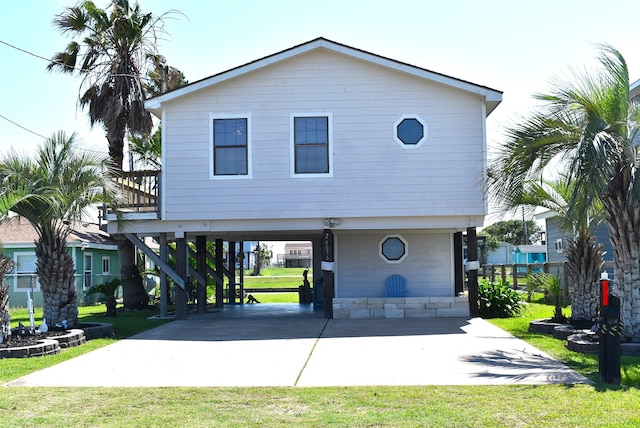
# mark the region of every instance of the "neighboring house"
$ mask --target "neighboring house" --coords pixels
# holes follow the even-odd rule
[[[76,287],[80,305],[95,302],[95,297],[84,298],[85,293],[91,285],[119,276],[120,267],[116,243],[103,231],[96,224],[73,222],[70,226],[71,231],[67,239],[68,251],[74,262],[76,273]],[[38,238],[36,231],[29,222],[16,216],[6,219],[0,223],[0,243],[6,256],[13,260],[14,267],[5,280],[5,284],[9,286],[10,300],[10,307],[27,307],[27,290],[33,289],[34,305],[42,306],[42,294],[35,274],[36,270],[35,242]]]
[[[127,232],[130,239],[148,253],[137,237],[154,236],[162,243],[173,240],[182,247],[186,241],[205,241],[257,240],[310,241],[313,247],[313,282],[323,280],[325,298],[334,298],[333,305],[325,305],[326,317],[468,316],[469,300],[463,296],[463,233],[482,226],[488,210],[483,178],[486,167],[486,117],[501,103],[502,92],[320,38],[193,83],[145,102],[145,107],[162,120],[162,170],[159,183],[160,198],[155,213],[131,211],[122,222],[109,222],[109,233]],[[412,304],[404,305],[404,299],[384,301],[386,277],[398,273],[406,278]],[[163,263],[160,267],[180,285],[183,272],[173,272]],[[221,306],[222,280],[217,277],[216,305]]]
[[[301,268],[299,267],[307,268],[312,267],[313,255],[312,245],[311,242],[297,242],[293,243],[286,243],[284,247],[284,267],[291,268]]]
[[[564,249],[566,246],[566,234],[561,228],[559,224],[559,220],[556,213],[552,211],[546,211],[536,215],[536,219],[545,221],[545,225],[547,241],[546,248],[548,262],[562,262],[566,261],[566,256]],[[596,230],[594,234],[597,243],[603,245],[605,253],[604,258],[605,261],[613,261],[613,249],[611,245],[607,228],[605,224],[601,224]]]
[[[514,248],[511,254],[511,262],[517,264],[525,264],[544,263],[547,261],[546,256],[546,245],[519,245]]]
[[[630,85],[630,99],[633,101],[639,102],[640,104],[640,79]]]
[[[498,248],[494,250],[488,250],[487,255],[486,264],[495,265],[504,265],[512,263],[511,260],[511,255],[514,250],[514,246],[512,244],[505,242],[501,242]]]

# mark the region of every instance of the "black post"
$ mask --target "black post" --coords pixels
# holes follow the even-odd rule
[[[232,305],[236,305],[236,272],[235,268],[236,260],[236,241],[229,241],[228,244],[229,273],[228,284],[228,304]]]
[[[463,236],[462,232],[455,232],[454,235],[454,291],[457,296],[464,292],[464,274],[463,251]]]
[[[180,320],[184,320],[187,319],[187,304],[186,287],[188,286],[187,279],[187,241],[183,236],[182,238],[176,238],[176,272],[184,281],[185,288],[176,285],[175,290],[176,318]]]
[[[475,227],[467,228],[467,266],[468,290],[470,316],[476,317],[480,316],[478,304],[478,253],[476,229]]]
[[[207,276],[206,263],[207,249],[206,248],[207,236],[196,236],[196,264],[198,273],[206,280]],[[203,314],[207,312],[207,296],[206,290],[207,284],[198,281],[197,288],[197,314]]]
[[[604,271],[600,281],[600,318],[598,323],[599,345],[599,381],[604,383],[613,384],[620,384],[621,377],[620,370],[620,365],[621,349],[620,338],[622,334],[622,325],[620,321],[620,299],[612,295],[609,283],[608,276]]]
[[[224,277],[223,260],[223,239],[215,239],[215,270],[219,279],[216,279],[215,292],[215,308],[223,308],[224,304],[224,286],[223,282]]]
[[[334,279],[334,243],[333,234],[330,229],[324,229],[322,233],[322,266],[324,282],[324,312],[325,318],[329,319],[333,318]]]

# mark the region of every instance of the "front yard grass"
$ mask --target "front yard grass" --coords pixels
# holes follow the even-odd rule
[[[640,358],[623,360],[623,386],[595,385],[427,386],[303,388],[40,388],[0,387],[0,411],[3,426],[64,426],[85,427],[156,426],[295,427],[515,427],[567,426],[580,427],[640,427]],[[550,317],[554,306],[537,303],[530,305],[525,317],[489,321],[561,360],[592,379],[597,380],[597,357],[580,354],[565,350],[563,341],[528,332],[529,319]],[[6,370],[13,360],[0,360],[0,383],[57,363],[57,358],[68,359],[109,343],[117,339],[98,339],[76,348],[69,348],[58,356],[17,360],[19,371]],[[129,334],[159,325],[163,321],[146,319],[148,314],[137,312],[119,312],[116,319],[103,319],[104,306],[82,308],[81,323],[90,320],[118,323]],[[126,337],[120,328],[116,327],[119,337]]]

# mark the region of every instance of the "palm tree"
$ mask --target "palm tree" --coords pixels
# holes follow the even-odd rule
[[[9,305],[8,307],[9,298],[8,287],[4,285],[7,272],[9,271],[12,263],[12,260],[4,255],[1,246],[0,248],[0,343],[2,343],[8,339],[11,333],[10,326],[10,322]]]
[[[564,170],[574,186],[567,210],[568,217],[572,218],[599,202],[604,208],[605,218],[614,252],[615,293],[621,298],[621,314],[624,325],[623,340],[640,341],[640,146],[637,142],[640,118],[640,106],[630,100],[628,67],[622,55],[611,46],[602,46],[599,57],[602,68],[597,74],[575,73],[575,82],[555,80],[550,94],[535,96],[543,103],[539,111],[507,130],[507,139],[500,149],[499,157],[492,167],[494,173],[490,180],[490,188],[498,195],[522,195],[526,182],[542,178],[551,166]]]
[[[158,35],[163,32],[163,17],[173,11],[156,18],[150,13],[143,13],[137,3],[131,6],[128,0],[111,0],[108,8],[103,10],[90,1],[85,1],[67,9],[54,20],[54,24],[65,34],[77,37],[79,41],[72,41],[63,52],[57,53],[47,68],[69,73],[76,72],[83,77],[80,90],[79,105],[88,108],[91,125],[100,123],[104,128],[109,147],[110,164],[114,171],[123,171],[123,149],[126,134],[145,135],[152,130],[152,119],[150,113],[144,109],[145,94],[142,79],[146,70],[156,66],[158,55],[156,47]],[[132,243],[122,235],[115,235],[120,257],[124,304],[125,308],[139,308],[147,305],[148,299],[136,261],[135,249]]]
[[[603,212],[602,205],[596,202],[587,210],[575,213],[573,217],[569,216],[567,211],[570,204],[571,198],[575,196],[573,183],[565,176],[561,174],[555,181],[531,181],[523,183],[523,193],[504,195],[496,191],[496,201],[506,210],[511,210],[520,207],[533,209],[537,207],[542,207],[554,212],[558,215],[560,226],[568,235],[567,244],[564,249],[566,256],[566,268],[572,299],[572,309],[571,322],[577,326],[590,326],[596,317],[599,300],[599,280],[601,269],[604,263],[604,248],[602,244],[598,244],[593,234],[603,220]],[[490,171],[488,176],[495,177],[496,171]]]
[[[103,173],[103,161],[96,155],[89,152],[78,153],[74,135],[67,137],[62,131],[46,141],[38,150],[36,160],[12,151],[0,160],[0,181],[3,185],[3,193],[8,196],[15,190],[20,197],[14,198],[8,208],[31,223],[39,237],[36,243],[36,271],[43,295],[44,305],[44,317],[51,326],[66,320],[69,326],[76,325],[78,313],[73,260],[67,250],[67,237],[70,231],[68,222],[75,218],[80,218],[84,210],[92,204],[104,200],[103,192],[109,189]]]

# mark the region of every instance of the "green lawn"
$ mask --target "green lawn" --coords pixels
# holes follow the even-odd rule
[[[493,386],[432,386],[296,388],[27,388],[10,387],[0,388],[0,410],[2,426],[144,427],[167,426],[270,427],[529,427],[556,426],[589,427],[640,427],[640,358],[628,358],[622,362],[624,386],[595,385]],[[490,321],[496,325],[533,344],[593,379],[597,379],[597,358],[575,353],[565,349],[562,341],[541,335],[527,333],[529,319],[550,317],[553,306],[536,303],[530,305],[525,317]],[[98,339],[76,348],[71,348],[56,356],[16,360],[0,360],[0,383],[113,342],[116,339]],[[158,325],[163,322],[147,320],[148,312],[119,312],[116,319],[100,318],[105,306],[82,308],[82,321],[94,320],[116,323],[116,333],[121,337]],[[24,313],[14,315],[15,319],[24,319]]]
[[[263,268],[258,276],[244,276],[244,288],[296,288],[303,284],[303,274],[304,268]],[[279,293],[263,293],[257,292],[252,294],[262,303],[299,303],[299,296],[297,292]],[[308,276],[308,280],[312,283],[312,271],[310,268]]]

